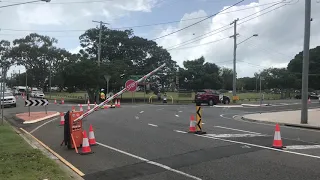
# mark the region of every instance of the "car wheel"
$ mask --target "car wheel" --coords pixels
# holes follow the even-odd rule
[[[227,98],[224,102],[224,104],[230,104],[230,100],[228,99]]]
[[[209,106],[213,106],[214,104],[214,102],[211,98],[208,103]]]

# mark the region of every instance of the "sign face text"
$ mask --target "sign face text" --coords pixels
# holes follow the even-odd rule
[[[137,85],[136,81],[135,81],[131,79],[131,80],[126,81],[125,86],[127,90],[128,91],[132,92],[136,91],[137,87]]]

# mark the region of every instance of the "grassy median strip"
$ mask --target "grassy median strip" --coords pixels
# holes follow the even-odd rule
[[[4,126],[0,126],[0,179],[13,180],[33,180],[37,179],[60,180],[70,179],[66,173],[60,169],[60,168],[54,161],[50,159],[46,156],[38,149],[34,149],[7,124],[4,122]]]

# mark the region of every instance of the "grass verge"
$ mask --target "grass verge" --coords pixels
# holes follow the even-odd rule
[[[6,123],[4,123],[4,127],[0,125],[0,175],[0,179],[13,180],[34,180],[38,179],[61,180],[65,180],[70,179],[67,175],[54,161],[50,159],[46,156],[38,149],[34,149],[26,142]]]

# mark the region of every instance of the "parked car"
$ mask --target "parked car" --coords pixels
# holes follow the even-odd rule
[[[319,96],[315,95],[310,95],[309,93],[308,98],[309,100],[309,98],[312,99],[319,99]],[[301,94],[299,94],[295,96],[295,99],[301,99]]]
[[[38,98],[44,98],[45,96],[43,92],[39,91],[33,91],[30,93],[31,97]]]
[[[16,107],[16,99],[11,92],[6,92],[4,93],[4,97],[2,96],[2,92],[0,92],[1,102],[1,106],[11,106]]]
[[[229,104],[230,102],[230,98],[228,96],[220,95],[219,94],[219,93],[213,90],[199,90],[201,91],[197,91],[195,97],[195,103],[198,105],[202,105],[200,104],[205,103],[209,105],[210,106],[215,105],[221,102],[225,104]],[[219,96],[222,96],[222,101],[220,101]]]

